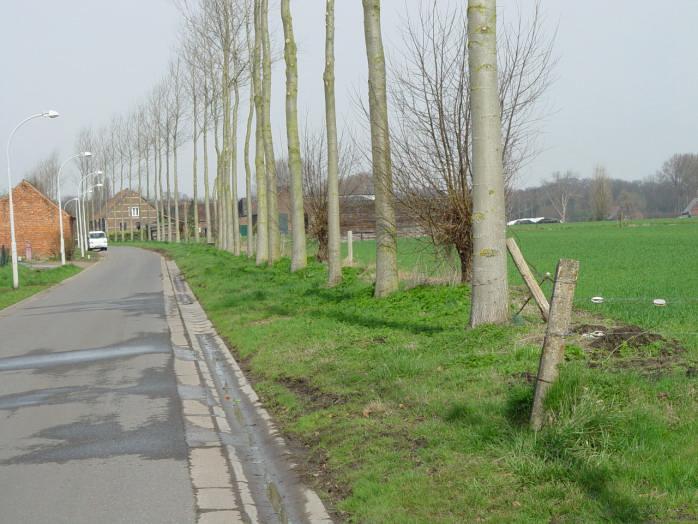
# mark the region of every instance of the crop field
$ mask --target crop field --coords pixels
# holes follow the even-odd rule
[[[535,274],[541,279],[547,271],[553,275],[559,258],[572,258],[580,261],[580,272],[574,306],[621,322],[660,332],[668,337],[677,338],[693,346],[698,346],[698,221],[682,220],[647,220],[628,223],[621,228],[614,222],[532,225],[508,227],[508,235],[514,237]],[[415,272],[430,276],[447,277],[455,272],[456,262],[445,262],[437,260],[428,242],[422,239],[401,238],[398,245],[400,269],[404,272]],[[358,263],[370,265],[375,262],[375,241],[354,241],[354,258]],[[522,280],[510,260],[510,278],[513,285],[523,285]],[[667,307],[653,306],[653,299],[666,299]],[[592,304],[591,298],[597,296],[605,297],[602,304]],[[549,293],[553,286],[544,283],[543,288]],[[345,257],[347,245],[343,245]]]

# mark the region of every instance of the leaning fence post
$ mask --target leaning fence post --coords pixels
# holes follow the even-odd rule
[[[559,373],[559,366],[562,361],[564,353],[565,338],[568,334],[571,322],[571,314],[574,295],[579,269],[579,260],[561,259],[557,267],[549,316],[537,377],[530,423],[531,428],[536,431],[542,428],[544,417],[544,403],[547,392],[551,385],[557,380]]]
[[[545,321],[548,321],[550,307],[544,293],[543,292],[533,276],[528,265],[521,252],[514,238],[509,237],[506,241],[506,245],[513,260],[523,279],[535,301]]]
[[[349,265],[352,266],[353,264],[353,233],[350,229],[348,232],[347,230],[347,241],[348,253],[347,260]]]

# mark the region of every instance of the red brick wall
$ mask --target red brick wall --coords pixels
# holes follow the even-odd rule
[[[13,189],[13,198],[15,222],[15,229],[18,255],[24,259],[27,241],[31,244],[33,258],[46,258],[60,256],[60,236],[58,207],[27,182],[22,182]],[[0,246],[4,245],[9,251],[10,245],[9,197],[0,198]],[[63,210],[63,221],[66,252],[70,252],[73,246],[72,225],[71,216]]]

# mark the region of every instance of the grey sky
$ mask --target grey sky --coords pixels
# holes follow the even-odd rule
[[[558,29],[555,54],[559,59],[545,105],[552,110],[541,126],[540,155],[520,173],[519,184],[533,185],[557,170],[573,169],[588,177],[596,163],[604,163],[612,176],[626,179],[641,178],[654,173],[671,153],[697,150],[694,144],[698,99],[695,95],[698,73],[692,65],[697,44],[698,0],[673,0],[663,3],[659,17],[655,2],[644,0],[542,0],[547,33]],[[0,23],[0,135],[3,163],[0,190],[7,188],[3,146],[12,127],[25,116],[51,107],[62,113],[61,118],[52,121],[38,120],[25,127],[16,137],[12,150],[14,183],[41,158],[58,148],[63,159],[73,152],[73,144],[80,127],[105,125],[113,114],[129,111],[152,87],[164,73],[176,42],[180,15],[168,0],[1,0]],[[299,48],[300,112],[311,125],[321,125],[324,113],[322,77],[324,45],[324,2],[320,0],[294,0],[293,5],[295,30]],[[337,1],[336,67],[339,122],[358,128],[354,95],[366,96],[366,69],[360,0]],[[383,0],[383,28],[387,54],[394,53],[400,42],[400,29],[405,13],[416,9],[422,0]],[[284,123],[283,61],[274,70],[273,122],[279,157],[283,153]],[[512,15],[517,5],[524,11],[532,8],[533,0],[500,0],[500,20]],[[271,26],[278,47],[282,41],[277,0],[271,0]],[[189,147],[181,152],[183,191],[190,194]]]

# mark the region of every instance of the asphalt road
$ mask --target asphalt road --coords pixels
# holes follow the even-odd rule
[[[10,523],[183,523],[196,521],[194,496],[188,468],[184,424],[173,369],[173,358],[164,308],[160,260],[156,254],[129,248],[112,249],[104,260],[66,283],[9,311],[0,312],[0,521]]]

